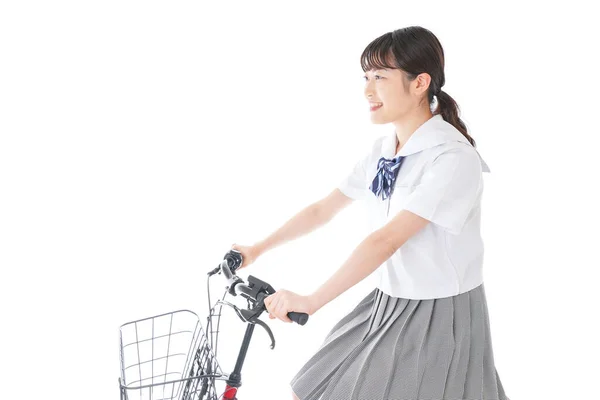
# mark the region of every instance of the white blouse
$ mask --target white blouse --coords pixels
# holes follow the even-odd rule
[[[431,221],[404,244],[376,270],[379,289],[391,296],[412,299],[428,299],[452,296],[468,291],[483,283],[483,242],[480,234],[481,204],[483,185],[483,172],[490,172],[489,167],[462,133],[438,114],[429,119],[412,134],[398,153],[394,154],[398,143],[395,132],[378,138],[364,158],[358,161],[351,172],[340,183],[338,187],[348,197],[361,200],[368,209],[372,232],[381,228],[400,211],[405,209]],[[378,159],[383,156],[389,159],[398,156],[405,156],[398,173],[391,196],[384,200],[375,196],[369,187],[377,172]]]

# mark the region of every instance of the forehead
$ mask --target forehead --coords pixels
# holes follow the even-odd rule
[[[393,71],[392,69],[386,68],[373,68],[368,70],[367,69],[366,73],[392,73]]]
[[[384,76],[391,79],[394,78],[403,78],[403,74],[401,70],[397,68],[373,68],[368,70],[364,73],[367,75],[370,76],[377,74]]]

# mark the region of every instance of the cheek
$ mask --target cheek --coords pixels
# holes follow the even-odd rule
[[[403,114],[415,106],[411,104],[411,97],[405,96],[401,93],[389,93],[388,99],[386,103],[383,103],[387,106],[386,109],[386,114],[392,114],[394,115],[399,114]]]
[[[384,103],[384,108],[388,109],[393,108],[398,104],[398,97],[393,91],[388,88],[380,88],[382,89],[378,90],[377,97],[380,101]]]
[[[402,88],[390,87],[386,87],[384,91],[381,94],[383,103],[396,107],[406,103],[407,99],[403,92],[402,93]]]

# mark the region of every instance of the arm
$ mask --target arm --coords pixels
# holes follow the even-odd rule
[[[397,251],[407,240],[431,222],[453,234],[459,234],[464,225],[482,187],[482,166],[478,153],[470,146],[451,149],[440,155],[433,161],[417,187],[407,198],[402,209],[384,226],[371,234],[357,247],[350,257],[331,278],[310,296],[312,308],[316,311],[370,274]]]
[[[287,242],[305,235],[326,224],[338,213],[350,204],[353,200],[345,195],[338,189],[336,188],[326,197],[304,208],[290,219],[281,227],[266,238],[254,245],[258,251],[258,257],[267,251]]]
[[[412,236],[424,227],[429,221],[409,211],[402,210],[383,227],[375,231],[362,241],[343,265],[335,272],[333,276],[310,296],[313,307],[313,313],[368,276],[390,257]]]

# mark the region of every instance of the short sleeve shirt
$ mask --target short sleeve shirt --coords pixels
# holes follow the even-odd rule
[[[369,152],[355,164],[352,170],[339,184],[338,188],[348,197],[359,200],[367,207],[372,231],[381,228],[402,210],[408,210],[430,221],[425,227],[410,238],[387,260],[376,271],[379,289],[391,296],[412,299],[425,299],[449,297],[471,290],[483,283],[483,243],[480,232],[483,172],[490,172],[488,165],[463,134],[437,114],[416,129],[399,151],[395,153],[398,141],[395,132],[377,138]],[[376,196],[369,188],[377,173],[377,167],[380,157],[390,158],[404,156],[390,196],[384,200]]]

